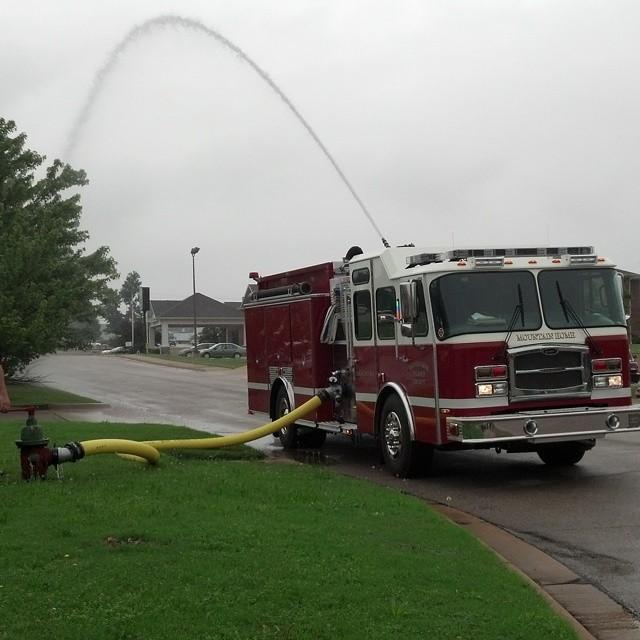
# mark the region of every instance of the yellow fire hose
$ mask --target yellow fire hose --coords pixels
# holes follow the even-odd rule
[[[322,391],[308,401],[279,418],[260,427],[236,434],[219,437],[149,441],[141,442],[122,439],[106,439],[85,441],[79,443],[84,451],[85,456],[109,453],[116,453],[123,458],[146,462],[156,465],[160,457],[159,450],[174,449],[212,449],[225,447],[252,441],[273,433],[291,424],[319,407],[331,395],[326,391]]]
[[[80,443],[84,451],[85,456],[110,453],[122,454],[137,460],[143,459],[154,465],[159,461],[160,455],[159,451],[146,443],[123,439],[100,439],[94,440],[84,441]]]

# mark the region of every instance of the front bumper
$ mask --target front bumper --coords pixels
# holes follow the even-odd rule
[[[447,417],[446,424],[447,437],[449,441],[467,444],[476,444],[499,443],[511,441],[543,442],[555,439],[588,439],[614,433],[623,433],[640,431],[640,405],[624,406],[623,407],[566,409],[541,411],[532,411],[496,416]]]

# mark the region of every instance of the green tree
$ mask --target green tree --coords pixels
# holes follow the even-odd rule
[[[140,294],[141,282],[140,276],[136,271],[132,271],[126,277],[119,291],[112,290],[108,299],[100,310],[100,315],[107,321],[109,331],[116,336],[115,341],[116,345],[122,345],[131,340],[131,330],[132,308],[134,321],[134,350],[143,351],[146,344],[146,329],[142,312],[142,302]],[[120,310],[124,304],[126,309],[124,313]]]
[[[126,277],[120,289],[120,295],[122,302],[126,305],[128,317],[131,318],[132,308],[133,307],[134,316],[142,317],[142,303],[140,294],[140,290],[142,285],[140,275],[135,271],[131,271]]]
[[[46,157],[25,148],[26,134],[16,132],[15,122],[0,118],[0,362],[10,372],[22,369],[32,360],[61,346],[84,346],[93,336],[98,307],[109,290],[108,283],[117,277],[116,264],[104,245],[89,254],[83,246],[90,235],[79,227],[82,209],[77,189],[88,183],[85,172],[56,160],[45,169],[43,177],[35,179]]]

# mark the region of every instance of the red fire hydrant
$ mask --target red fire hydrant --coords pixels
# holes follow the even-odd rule
[[[20,451],[20,455],[22,474],[23,480],[29,480],[38,478],[45,479],[48,467],[54,463],[54,450],[47,447],[49,439],[44,437],[44,434],[35,417],[35,408],[32,407],[28,409],[28,417],[25,426],[21,429],[20,439],[15,442]]]

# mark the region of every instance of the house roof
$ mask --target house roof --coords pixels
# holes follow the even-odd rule
[[[196,309],[196,313],[199,318],[243,319],[243,316],[239,302],[228,302],[224,303],[199,293],[195,293]],[[193,295],[192,295],[180,301],[172,300],[150,300],[150,305],[156,318],[191,318],[193,315]]]

